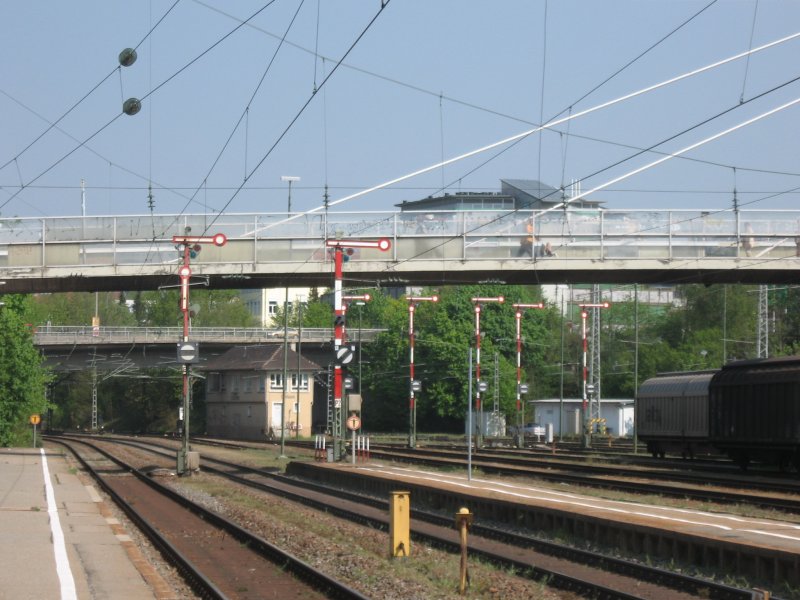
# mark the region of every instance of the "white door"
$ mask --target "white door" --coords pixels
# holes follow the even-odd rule
[[[270,425],[272,430],[276,436],[281,435],[282,413],[283,403],[272,403],[272,412]]]

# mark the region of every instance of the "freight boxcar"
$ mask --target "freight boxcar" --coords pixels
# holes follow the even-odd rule
[[[732,362],[724,366],[712,379],[709,388],[709,437],[712,444],[745,469],[749,461],[759,461],[778,465],[783,468],[793,465],[800,471],[800,356]]]
[[[639,439],[646,442],[648,451],[655,457],[659,456],[663,458],[666,452],[679,452],[685,457],[693,458],[696,454],[709,452],[713,450],[708,444],[708,394],[709,384],[716,371],[699,371],[695,372],[665,373],[645,381],[639,388],[637,396],[636,419],[636,430]]]

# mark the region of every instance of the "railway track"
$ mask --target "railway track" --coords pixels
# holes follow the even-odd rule
[[[738,472],[720,474],[713,462],[705,468],[694,464],[696,470],[685,471],[685,461],[671,463],[672,469],[660,459],[642,458],[638,468],[627,463],[599,462],[587,462],[587,454],[561,454],[554,456],[543,451],[531,453],[529,449],[483,449],[473,452],[472,465],[488,473],[539,478],[544,480],[639,494],[654,494],[670,497],[725,504],[749,505],[800,515],[800,483],[796,479],[746,476]],[[412,449],[396,444],[373,444],[370,449],[370,456],[374,458],[437,467],[466,467],[466,448],[419,447]],[[197,438],[197,442],[226,448],[265,447],[261,442],[236,442]],[[310,450],[314,447],[310,442],[290,441],[287,445]]]
[[[91,442],[60,437],[46,437],[48,441],[64,445],[171,564],[175,566],[196,594],[204,598],[334,598],[354,600],[366,600],[366,596],[319,571],[229,520],[200,506],[168,488]]]
[[[727,599],[750,598],[750,592],[673,572],[564,545],[536,539],[522,533],[476,523],[471,530],[470,553],[507,569],[515,570],[537,579],[547,580],[550,585],[591,597],[602,598],[690,598],[697,597]],[[204,455],[203,470],[270,494],[274,494],[373,528],[388,529],[388,502],[384,499],[369,497],[306,481],[302,481]],[[423,541],[458,552],[451,516],[413,509],[412,536],[418,541]],[[120,443],[162,456],[166,460],[173,460],[175,447],[164,442],[115,440]]]
[[[796,483],[764,480],[745,480],[702,473],[676,472],[664,469],[639,469],[624,465],[602,465],[556,459],[530,458],[478,451],[472,454],[472,466],[488,473],[539,478],[545,480],[643,494],[656,494],[664,496],[727,504],[742,504],[800,514],[800,489]],[[370,454],[373,458],[443,467],[467,467],[465,452],[419,448],[398,450],[372,445]]]
[[[722,474],[716,461],[668,461],[628,455],[619,463],[585,453],[583,449],[576,453],[553,455],[550,451],[525,449],[503,448],[499,449],[482,449],[472,453],[473,466],[488,473],[539,478],[544,480],[639,494],[654,494],[670,497],[723,504],[749,505],[794,514],[800,514],[800,482],[796,478],[756,477],[744,474],[735,466],[722,464]],[[370,449],[370,457],[401,462],[424,464],[435,467],[466,467],[466,449],[446,446],[408,448],[401,444],[373,444]],[[262,442],[226,441],[197,437],[198,442],[214,446],[233,448],[266,447]],[[304,441],[287,441],[286,445],[311,450],[314,444]]]

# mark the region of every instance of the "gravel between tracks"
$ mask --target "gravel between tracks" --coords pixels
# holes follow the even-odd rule
[[[297,504],[288,500],[267,495],[210,474],[200,473],[188,478],[179,478],[167,474],[169,470],[154,470],[154,476],[198,504],[225,516],[277,546],[375,600],[484,599],[512,599],[573,600],[576,595],[548,588],[543,584],[499,570],[470,558],[470,585],[465,596],[458,594],[459,556],[417,543],[412,544],[411,555],[406,559],[389,559],[389,539],[387,533],[349,522]],[[127,447],[114,446],[114,453],[137,468],[151,470],[159,460],[149,454]],[[153,550],[158,561],[161,557]]]
[[[459,557],[415,543],[409,559],[393,560],[388,559],[388,533],[349,523],[279,498],[273,498],[202,473],[189,480],[172,481],[172,485],[192,500],[232,519],[267,540],[372,598],[422,600],[434,598],[447,599],[464,598],[457,593]],[[508,574],[473,561],[470,565],[471,586],[467,598],[541,598],[545,600],[573,598],[573,595],[547,589],[542,584]],[[226,500],[221,499],[219,487],[225,487]]]

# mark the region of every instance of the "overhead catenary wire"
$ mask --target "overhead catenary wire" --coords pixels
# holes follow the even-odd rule
[[[136,178],[144,181],[149,184],[155,184],[158,188],[175,194],[185,199],[189,198],[179,193],[179,188],[168,187],[156,181],[151,181],[150,177],[143,175],[112,161],[89,146],[85,144],[82,147],[108,164],[109,168],[114,167]],[[38,118],[46,123],[54,125],[55,128],[74,142],[81,144],[80,140],[65,130],[52,123],[45,117],[5,91],[0,89],[0,94],[5,96]],[[47,189],[55,187],[62,189],[72,189],[77,186],[36,186],[29,183],[24,186],[29,189]],[[110,184],[106,189],[139,189],[141,188],[114,188]],[[99,186],[89,186],[96,189]],[[141,189],[148,189],[146,186]],[[193,187],[185,189],[195,189]]]
[[[794,100],[711,136],[650,163],[611,180],[586,192],[580,193],[540,212],[540,215],[560,209],[588,195],[657,165],[726,135],[794,105],[800,102],[800,98]],[[680,133],[669,137],[655,145],[659,145],[716,118],[740,107],[740,103]],[[798,77],[749,99],[747,102],[752,101],[800,79]],[[516,211],[510,211],[505,214],[473,228],[470,233],[474,232]],[[617,162],[614,166],[629,159],[629,157]],[[432,250],[427,248],[426,252]]]
[[[392,0],[382,0],[380,8],[362,30],[340,58],[334,65],[330,72],[321,82],[317,91],[325,86],[325,85],[336,72],[344,60],[353,50],[370,29]],[[311,94],[286,127],[250,172],[249,176],[256,172],[272,153],[291,129],[313,100],[317,92]],[[246,184],[242,183],[234,192],[212,221],[208,225],[209,228],[216,222],[221,214],[224,213]],[[326,205],[319,208],[323,210],[327,208],[327,202]]]
[[[298,5],[293,15],[285,29],[279,44],[273,52],[271,57],[263,71],[246,104],[242,112],[237,121],[216,157],[207,171],[200,184],[194,188],[190,201],[194,199],[213,172],[218,164],[243,120],[249,119],[249,111],[255,98],[260,90],[276,59],[285,41],[287,36],[292,28],[303,5],[305,0],[301,0]],[[245,137],[245,168],[242,185],[244,185],[252,174],[248,172],[247,165],[247,137]],[[182,214],[188,208],[189,202],[188,202],[178,214]],[[265,7],[274,2],[276,0],[272,0]]]
[[[609,182],[557,204],[540,212],[542,214],[560,209],[579,199],[615,183],[683,154],[722,137],[792,106],[800,101],[800,97],[727,129],[690,145],[676,152],[670,154],[621,176],[613,179]],[[737,104],[712,117],[692,126],[683,132],[674,135],[655,145],[659,145],[664,142],[675,138],[704,124],[743,105]],[[773,92],[800,79],[797,77],[751,98],[746,102],[750,102]],[[472,233],[515,212],[515,209],[479,225],[467,233]],[[433,249],[429,248],[423,252],[403,260],[402,262],[407,262]],[[434,247],[439,247],[448,242],[445,240]],[[390,266],[386,271],[396,268],[397,264]],[[294,217],[289,217],[283,222],[290,221]],[[307,214],[318,209],[314,209],[302,214]],[[624,159],[618,162],[624,162],[628,159]]]
[[[534,124],[527,120],[455,98],[392,78],[343,62],[343,67],[425,94],[440,98],[449,102],[527,124]],[[712,0],[636,56],[581,96],[573,105],[583,100],[596,91],[690,23],[715,4],[718,0]],[[224,11],[199,0],[194,0],[195,3],[233,20],[239,21],[238,17]],[[321,57],[324,63],[326,57],[319,55],[317,46],[312,50],[292,42],[286,43],[301,51],[313,55],[316,59]],[[280,36],[250,23],[251,28],[264,34],[276,38]],[[584,139],[596,139],[586,136],[574,136]],[[440,191],[450,186],[443,184]],[[459,182],[463,178],[456,178]],[[622,146],[628,145],[618,144]]]
[[[759,4],[758,0],[755,0],[754,5],[753,15],[751,27],[750,36],[749,46],[752,47]],[[742,89],[740,97],[740,101],[743,101],[746,87],[747,79],[749,71],[750,58],[749,55],[745,63],[742,85]]]
[[[545,90],[546,76],[547,54],[547,27],[548,5],[548,0],[544,0],[543,8],[542,31],[542,58],[539,109],[539,123],[544,123],[544,110]],[[542,139],[543,135],[540,129],[538,137],[537,168],[537,180],[541,182],[542,143]]]
[[[324,87],[326,83],[334,73],[341,62],[349,54],[378,18],[390,1],[387,0],[357,37],[331,71],[315,89],[297,113],[267,152],[249,173],[245,170],[244,178],[241,184],[236,188],[228,201],[225,205],[210,222],[206,221],[204,225],[204,234],[208,231],[244,187],[247,181],[259,168],[284,137],[310,104],[318,91]],[[275,51],[251,97],[243,114],[247,114],[247,109],[253,101],[278,53],[303,5],[305,0],[301,0],[290,22],[285,31],[281,44]],[[207,181],[208,177],[213,171],[242,120],[241,116],[236,125],[217,156],[203,182]],[[188,206],[188,202],[175,217],[173,223],[184,213]],[[191,196],[192,200],[203,186],[202,181]],[[148,257],[156,241],[156,236],[153,236],[151,246],[148,250]],[[236,27],[243,26],[244,22]]]
[[[248,21],[254,18],[277,0],[271,0],[257,10],[244,21],[231,30],[160,83],[141,98],[142,101],[148,98],[191,66],[244,26]],[[78,145],[74,147],[41,172],[28,182],[28,184],[35,182],[60,164],[80,148],[82,147],[102,132],[118,119],[125,112],[119,112],[110,120],[89,136],[78,142]],[[23,184],[10,198],[0,205],[0,210],[4,207],[20,193],[25,188],[27,184]],[[176,5],[179,0],[176,0]]]
[[[631,66],[637,62],[647,54],[679,31],[698,17],[717,2],[719,0],[712,0],[710,2],[674,28],[636,56],[589,90],[576,100],[571,103],[570,109],[584,100]],[[752,48],[752,39],[750,47]]]
[[[13,157],[0,166],[0,171],[17,159],[28,150],[49,132],[107,81],[113,74],[119,70],[119,65],[104,77],[83,96],[71,106],[60,117],[54,121],[39,135]],[[138,49],[144,41],[148,39],[155,30],[171,12],[181,0],[175,0],[155,25],[153,25],[150,29],[133,49]]]
[[[616,183],[667,161],[738,130],[800,103],[800,97],[760,114],[732,127],[683,148],[671,154],[658,159],[622,175],[569,199],[570,203],[576,201]]]
[[[547,129],[639,96],[700,74],[742,58],[751,54],[765,50],[800,37],[800,31],[752,49],[745,51],[693,70],[607,101],[575,113],[491,143],[443,161],[435,163],[398,177],[383,182],[329,203],[328,207],[341,204],[429,172],[442,167],[517,141],[527,137],[543,129]],[[284,224],[289,221],[322,211],[324,207],[316,207],[307,211],[290,216],[287,219],[263,226],[262,230]]]
[[[440,96],[448,101],[468,106],[507,118],[516,120],[528,123],[523,119],[515,117],[472,104],[463,102],[454,98],[442,95],[441,93],[434,92],[406,84],[402,82],[383,77],[374,73],[345,64],[343,66],[363,72],[376,77],[379,77],[400,85],[404,85],[411,89],[415,89],[421,92],[433,95]],[[662,38],[627,64],[626,66],[631,64],[640,58],[650,50],[666,39],[695,18],[701,13],[711,6],[715,2],[711,2],[699,11],[686,20],[668,34]],[[222,14],[231,19],[235,19],[239,22],[273,37],[278,37],[273,34],[257,27],[245,21],[236,18],[229,14],[209,6],[201,2],[196,3]],[[316,47],[314,51],[306,49],[301,46],[287,42],[288,44],[319,57]],[[699,162],[706,162],[709,164],[718,164],[711,161],[704,161],[697,159],[686,158],[686,160],[696,160]],[[580,98],[585,98],[588,94],[597,89],[603,84],[601,83],[592,90]],[[751,169],[755,172],[772,172],[765,169]],[[572,134],[579,138],[586,139],[595,139],[588,136],[580,136]],[[632,147],[626,144],[615,144],[624,147]],[[612,75],[603,82],[604,83],[608,81],[615,76]],[[162,185],[158,185],[163,189],[172,189]],[[783,172],[775,172],[775,174],[788,174]],[[137,175],[127,169],[123,169],[132,174]],[[624,67],[618,70],[615,74],[620,72]],[[30,182],[24,186],[29,188]],[[614,142],[605,142],[609,144]],[[0,93],[4,93],[1,89]],[[602,142],[604,140],[596,140]]]

